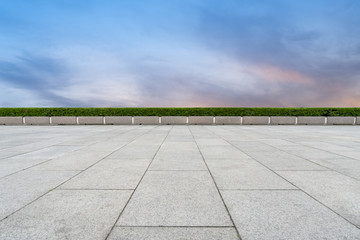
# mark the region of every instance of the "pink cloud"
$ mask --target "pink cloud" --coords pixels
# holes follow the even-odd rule
[[[314,85],[315,81],[309,77],[299,72],[290,70],[283,69],[279,67],[268,64],[261,64],[258,66],[254,66],[250,67],[250,72],[260,78],[264,80],[269,82],[280,83],[291,83],[300,84],[305,86],[309,86]]]

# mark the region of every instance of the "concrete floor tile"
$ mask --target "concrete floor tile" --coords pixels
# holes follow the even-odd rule
[[[239,240],[235,228],[214,228],[204,227],[200,228],[172,227],[115,227],[110,235],[108,239],[111,240],[139,240],[137,239],[148,240],[188,240]]]
[[[159,143],[159,145],[149,146],[144,146],[140,145],[134,146],[126,146],[120,150],[116,151],[109,156],[109,158],[120,159],[152,159],[157,151],[160,145]]]
[[[52,146],[44,148],[43,149],[16,156],[18,158],[37,159],[50,159],[55,158],[70,152],[77,150],[81,148],[81,146]]]
[[[6,176],[22,170],[36,165],[41,163],[47,161],[46,159],[35,159],[17,158],[9,158],[5,159],[2,159],[0,162],[0,179]]]
[[[232,224],[216,188],[208,172],[181,172],[177,171],[161,172],[148,171],[146,174],[117,223],[118,226],[231,226]]]
[[[310,240],[320,240],[324,239],[333,240],[337,240],[341,239],[352,240],[359,239],[360,235],[360,230],[342,218],[307,195],[300,191],[295,191],[289,190],[287,191],[222,191],[223,197],[242,239],[249,240],[263,240],[274,239],[301,240],[305,239]]]
[[[39,171],[33,168],[23,171],[22,171],[4,178],[0,179],[0,187],[1,191],[0,198],[0,220],[19,209],[44,194],[58,185],[69,179],[77,173],[76,171]]]
[[[202,170],[207,171],[206,165],[205,164],[201,156],[194,158],[184,157],[180,157],[180,156],[176,158],[170,158],[172,157],[166,158],[159,158],[155,157],[149,169],[150,171],[153,170]]]
[[[239,149],[240,150],[247,153],[252,152],[270,152],[278,150],[276,148],[260,142],[258,141],[229,141],[229,143],[233,145]]]
[[[310,195],[354,224],[360,227],[360,182],[336,172],[330,171],[279,171],[278,173],[289,181]]]
[[[0,223],[0,239],[4,240],[9,239],[29,240],[68,239],[86,240],[91,239],[105,239],[123,208],[130,197],[131,191],[116,191],[72,190],[56,190],[47,194],[38,200],[6,219]]]
[[[66,189],[135,189],[140,180],[150,163],[151,159],[135,160],[128,160],[106,159],[86,170],[69,181],[60,187]]]
[[[359,161],[355,159],[343,157],[338,157],[340,158],[328,159],[321,159],[313,160],[313,162],[315,162],[319,164],[320,165],[327,167],[328,169],[333,170],[348,176],[355,178],[360,181],[360,161]]]
[[[252,152],[248,153],[251,157],[273,170],[329,170],[325,167],[310,161],[306,160],[302,158],[285,152],[279,151],[273,151],[271,152]]]
[[[200,150],[205,159],[210,160],[221,160],[240,159],[247,159],[251,158],[248,155],[234,147],[230,145],[226,146],[200,146]]]
[[[24,152],[9,151],[5,149],[6,150],[0,150],[0,162],[3,158],[4,159],[18,155],[23,153]]]
[[[221,161],[213,160],[205,160],[216,182],[219,189],[295,189],[295,187],[265,167],[253,160],[225,160]]]
[[[51,160],[38,166],[38,169],[47,170],[83,170],[110,154],[107,152],[98,152],[100,151],[95,152],[79,150],[79,151],[72,152],[67,154]]]

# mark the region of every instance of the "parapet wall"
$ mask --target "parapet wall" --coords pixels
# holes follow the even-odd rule
[[[0,125],[360,125],[360,117],[333,117],[289,116],[284,117],[278,116],[218,116],[214,117],[210,116],[165,116],[161,117],[155,116],[103,116],[54,116],[50,117],[0,117]]]

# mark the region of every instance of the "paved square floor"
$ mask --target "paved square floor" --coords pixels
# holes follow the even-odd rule
[[[252,239],[256,240],[267,239],[322,239],[345,240],[360,239],[360,127],[354,126],[1,126],[0,131],[0,239],[82,239],[171,240]]]

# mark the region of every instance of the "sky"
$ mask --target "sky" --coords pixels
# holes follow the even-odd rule
[[[0,107],[360,107],[360,1],[354,0],[147,0],[0,0]]]

